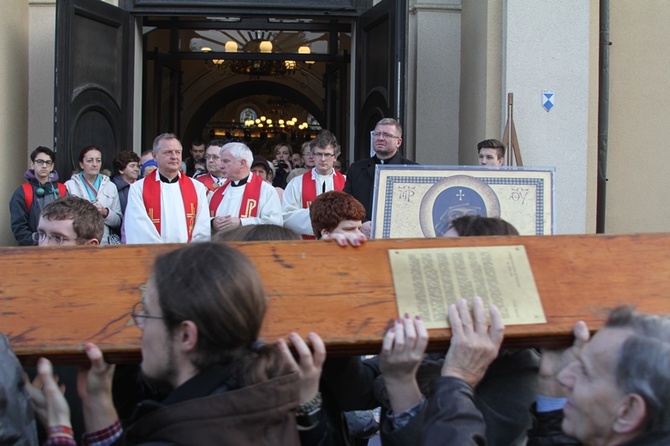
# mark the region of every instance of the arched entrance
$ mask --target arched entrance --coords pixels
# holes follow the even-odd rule
[[[251,19],[221,20],[213,17],[165,18],[144,18],[145,28],[153,27],[145,35],[146,63],[144,73],[145,85],[143,129],[145,145],[157,134],[170,131],[183,138],[185,152],[194,138],[207,140],[215,136],[245,140],[256,152],[274,140],[291,142],[296,148],[303,140],[312,138],[320,128],[329,128],[342,142],[350,138],[351,83],[350,62],[352,21],[348,19],[324,21],[310,18],[298,20],[281,19],[255,20]],[[244,114],[270,118],[275,121],[270,131],[267,125],[245,125]],[[277,121],[295,118],[293,127],[280,128]]]
[[[257,80],[243,82],[223,88],[204,101],[193,115],[189,118],[184,135],[186,141],[196,138],[211,139],[215,131],[224,133],[215,135],[219,137],[232,138],[243,140],[257,153],[267,154],[265,147],[281,141],[287,141],[295,146],[310,138],[320,126],[314,125],[304,131],[298,130],[296,125],[279,128],[278,119],[289,119],[294,116],[299,117],[298,122],[306,121],[311,116],[317,124],[325,121],[326,117],[324,111],[306,95],[294,89],[276,82]],[[253,110],[257,117],[263,116],[272,117],[274,122],[272,129],[266,128],[266,132],[255,132],[245,131],[244,119],[239,119],[245,110]],[[218,119],[212,119],[218,115]]]

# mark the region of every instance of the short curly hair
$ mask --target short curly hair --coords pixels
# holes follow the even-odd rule
[[[322,230],[332,231],[343,221],[347,220],[362,221],[366,215],[365,209],[361,203],[349,194],[339,191],[330,191],[320,195],[310,204],[310,217],[314,234],[320,240]]]
[[[139,163],[140,157],[136,153],[131,150],[123,150],[117,154],[113,161],[113,165],[114,173],[118,174],[127,167],[128,163],[135,162]]]
[[[91,239],[95,239],[101,242],[104,234],[105,223],[103,217],[95,206],[87,200],[71,195],[56,199],[45,206],[41,212],[40,217],[49,220],[54,221],[73,220],[73,228],[77,236],[77,244],[82,244]]]

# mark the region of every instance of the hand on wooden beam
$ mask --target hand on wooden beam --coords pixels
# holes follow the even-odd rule
[[[54,376],[51,362],[45,358],[40,358],[37,363],[37,370],[38,374],[32,382],[29,381],[28,376],[24,374],[24,380],[30,396],[30,401],[34,411],[41,424],[47,428],[59,426],[65,426],[71,429],[70,413],[70,409],[64,395],[65,389],[64,385],[59,385],[58,378]]]
[[[313,348],[313,352],[302,338],[296,333],[291,333],[288,338],[298,354],[299,362],[297,362],[288,347],[287,342],[283,339],[277,340],[277,346],[293,369],[299,373],[300,379],[300,404],[306,404],[315,399],[319,391],[319,385],[323,364],[326,358],[326,351],[324,343],[316,333],[309,333],[308,338]]]
[[[397,319],[392,327],[386,332],[383,341],[379,364],[388,394],[393,413],[399,414],[415,406],[423,399],[416,378],[416,373],[423,359],[425,350],[428,343],[428,332],[422,319],[418,316],[412,318],[406,313],[404,318]]]
[[[483,377],[489,365],[498,355],[504,336],[504,326],[501,315],[495,306],[491,304],[489,310],[491,321],[490,330],[482,299],[476,296],[473,300],[472,316],[465,299],[461,299],[456,303],[449,306],[448,317],[452,332],[451,343],[442,370],[442,376],[458,377],[475,387]]]
[[[90,368],[80,368],[77,378],[77,389],[84,408],[84,420],[86,432],[91,433],[107,428],[118,421],[118,416],[114,407],[112,397],[112,379],[115,366],[106,363],[100,349],[94,343],[86,343],[85,350],[90,362]]]
[[[331,233],[322,235],[322,240],[328,241],[332,240],[336,242],[339,246],[345,246],[350,245],[356,247],[361,246],[361,244],[367,240],[366,236],[360,233]]]

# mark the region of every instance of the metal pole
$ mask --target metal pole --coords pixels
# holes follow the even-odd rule
[[[596,233],[605,233],[607,169],[608,139],[609,82],[609,47],[611,43],[609,39],[610,25],[610,4],[609,0],[600,0],[600,7],[599,67],[598,127],[598,166],[596,216]]]

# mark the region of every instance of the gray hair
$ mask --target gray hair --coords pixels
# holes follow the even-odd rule
[[[224,145],[221,149],[221,156],[225,150],[229,150],[231,155],[238,160],[246,160],[247,164],[247,167],[251,168],[253,161],[253,154],[250,148],[246,145],[242,143],[238,142],[232,142]]]
[[[398,121],[396,119],[392,118],[384,118],[377,122],[377,123],[375,127],[381,125],[391,125],[395,126],[396,129],[399,137],[402,137],[402,127]]]
[[[162,140],[176,140],[178,141],[181,147],[181,143],[180,141],[175,134],[171,133],[164,133],[159,135],[154,139],[153,146],[153,153],[155,154],[157,153],[159,149],[159,145]]]
[[[625,393],[637,394],[644,399],[647,410],[646,417],[643,427],[644,432],[658,432],[668,430],[670,426],[670,377],[667,373],[670,369],[670,317],[636,313],[631,306],[621,306],[614,309],[610,314],[605,326],[609,328],[627,329],[633,332],[624,342],[618,355],[615,373],[617,384]]]

